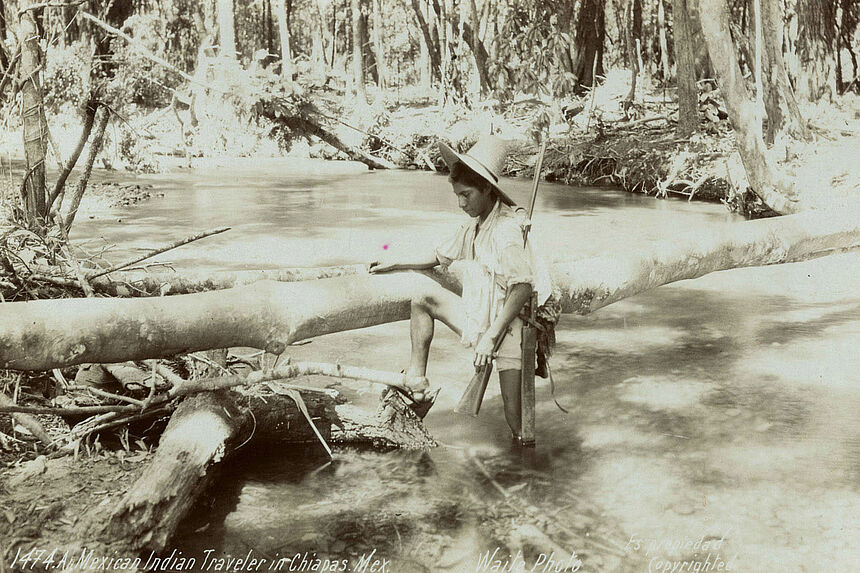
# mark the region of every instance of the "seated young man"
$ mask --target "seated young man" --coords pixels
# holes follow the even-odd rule
[[[491,136],[482,137],[466,154],[459,154],[443,143],[439,150],[450,171],[449,181],[461,207],[471,218],[451,237],[430,253],[418,253],[410,259],[392,260],[384,259],[370,264],[369,270],[373,273],[410,269],[428,269],[442,263],[462,275],[463,293],[460,297],[438,285],[412,300],[410,330],[412,347],[410,365],[404,376],[405,386],[418,394],[428,387],[426,372],[435,319],[440,320],[460,336],[463,344],[474,349],[474,364],[476,368],[495,362],[498,371],[506,418],[516,440],[521,437],[521,320],[518,315],[535,288],[539,305],[546,301],[552,291],[545,267],[537,265],[532,249],[524,244],[523,229],[526,222],[523,210],[515,211],[515,203],[499,188],[498,181],[506,156],[504,140]],[[498,337],[504,337],[496,355],[493,350]]]

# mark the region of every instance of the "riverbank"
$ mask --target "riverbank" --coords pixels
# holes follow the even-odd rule
[[[129,174],[125,172],[113,173],[95,173],[95,179],[101,179],[89,183],[78,210],[78,217],[92,219],[110,216],[113,210],[118,207],[128,207],[156,196],[160,196],[159,192],[154,190],[151,184],[143,182],[130,182]],[[3,162],[2,169],[3,175],[0,179],[0,225],[10,220],[14,206],[19,202],[20,177],[23,176],[23,162],[22,169],[11,170],[8,163]]]
[[[584,98],[544,103],[533,99],[517,105],[485,102],[468,109],[450,104],[444,106],[419,95],[392,100],[392,94],[376,93],[373,105],[325,101],[316,102],[319,110],[310,116],[347,147],[359,150],[389,165],[407,169],[446,170],[436,145],[441,140],[464,152],[481,134],[493,132],[511,142],[511,151],[503,175],[532,178],[538,146],[532,135],[540,124],[547,127],[550,138],[544,163],[545,180],[580,186],[614,186],[630,192],[660,197],[672,196],[724,203],[730,211],[752,218],[774,215],[748,187],[729,123],[717,92],[704,92],[700,98],[700,130],[688,139],[675,136],[676,107],[672,91],[648,90],[638,94],[631,105],[625,104],[628,88],[627,77],[611,73],[605,82]],[[117,170],[112,186],[91,185],[82,205],[83,213],[145,198],[146,189],[125,188],[114,182],[123,180],[122,172],[164,172],[185,168],[205,168],[238,161],[275,161],[286,156],[296,161],[296,169],[303,173],[314,160],[348,160],[350,156],[297,129],[287,138],[264,116],[246,124],[214,118],[212,126],[203,121],[193,130],[189,130],[188,110],[171,113],[141,109],[109,135],[97,166]],[[773,159],[787,174],[812,186],[827,184],[836,188],[856,188],[860,170],[853,158],[860,114],[860,97],[850,92],[829,104],[803,105],[802,112],[812,129],[813,139],[808,142],[777,143],[772,150]],[[79,119],[67,111],[53,118],[55,138],[64,157],[76,142]],[[0,156],[21,160],[20,134],[10,130],[0,141]],[[19,192],[6,167],[0,186],[8,198]]]
[[[670,196],[725,204],[728,209],[751,219],[775,215],[749,188],[739,154],[735,150],[735,136],[717,93],[704,93],[700,98],[700,130],[687,139],[675,136],[677,104],[670,94],[651,92],[639,98],[627,114],[622,112],[627,84],[610,78],[596,89],[596,96],[561,106],[566,122],[549,125],[550,140],[544,162],[544,179],[577,186],[615,186],[625,191],[664,198]],[[394,145],[380,145],[377,151],[403,167],[425,168],[428,156],[437,168],[445,169],[434,144],[441,140],[464,152],[481,134],[493,129],[513,143],[504,175],[532,178],[538,146],[530,137],[529,113],[519,116],[495,113],[488,110],[466,116],[429,107],[422,110],[405,108],[396,111],[387,126],[378,130],[382,139]],[[858,191],[860,168],[853,158],[860,133],[860,97],[850,92],[829,104],[800,104],[814,136],[810,141],[778,142],[771,150],[772,160],[787,175],[809,187]],[[563,110],[580,110],[573,116]],[[385,148],[396,150],[384,154]]]

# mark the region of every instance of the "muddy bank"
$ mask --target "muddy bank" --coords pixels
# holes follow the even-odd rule
[[[126,207],[134,205],[153,197],[164,195],[154,190],[152,185],[144,182],[129,182],[133,174],[123,172],[117,173],[98,173],[103,180],[90,183],[82,199],[78,212],[78,216],[93,219],[109,215],[112,210],[118,207]],[[17,165],[12,164],[13,175],[0,178],[0,224],[12,218],[12,213],[20,202],[18,185],[23,174],[23,168],[18,174]]]

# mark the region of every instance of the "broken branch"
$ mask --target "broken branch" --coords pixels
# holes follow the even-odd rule
[[[231,229],[229,227],[220,227],[192,235],[184,239],[175,242],[169,245],[157,248],[134,258],[113,266],[105,270],[90,274],[87,278],[91,280],[131,266],[137,263],[162,253],[206,237],[222,233]]]

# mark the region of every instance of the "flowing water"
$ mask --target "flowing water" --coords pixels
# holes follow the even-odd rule
[[[245,451],[230,460],[216,487],[183,526],[174,556],[195,557],[197,569],[216,569],[225,555],[262,559],[259,570],[332,570],[386,562],[386,571],[560,570],[574,551],[584,571],[850,571],[860,559],[860,425],[857,420],[860,403],[860,291],[856,288],[860,256],[852,254],[769,268],[734,270],[674,284],[619,302],[586,317],[564,316],[553,362],[559,402],[570,411],[566,415],[553,404],[548,385],[538,380],[537,448],[531,453],[511,449],[497,388],[491,386],[479,419],[458,416],[450,411],[470,374],[469,354],[443,326],[438,329],[431,356],[430,381],[453,380],[425,421],[442,446],[426,453],[342,451],[333,458],[288,451]],[[144,178],[165,196],[79,224],[72,239],[93,250],[116,243],[115,256],[166,243],[205,228],[228,224],[232,230],[160,256],[178,268],[241,269],[328,265],[372,260],[385,249],[426,248],[464,220],[443,176],[412,172],[362,173],[347,169],[271,162],[182,172]],[[720,206],[660,200],[608,190],[546,185],[541,188],[533,238],[551,258],[585,258],[670,239],[694,241],[699,228],[743,224]],[[392,370],[403,368],[409,355],[407,322],[326,336],[290,349],[293,357]],[[528,181],[507,181],[515,200],[526,202]],[[351,384],[352,395],[369,402],[378,393]],[[497,548],[498,568],[479,558]]]

